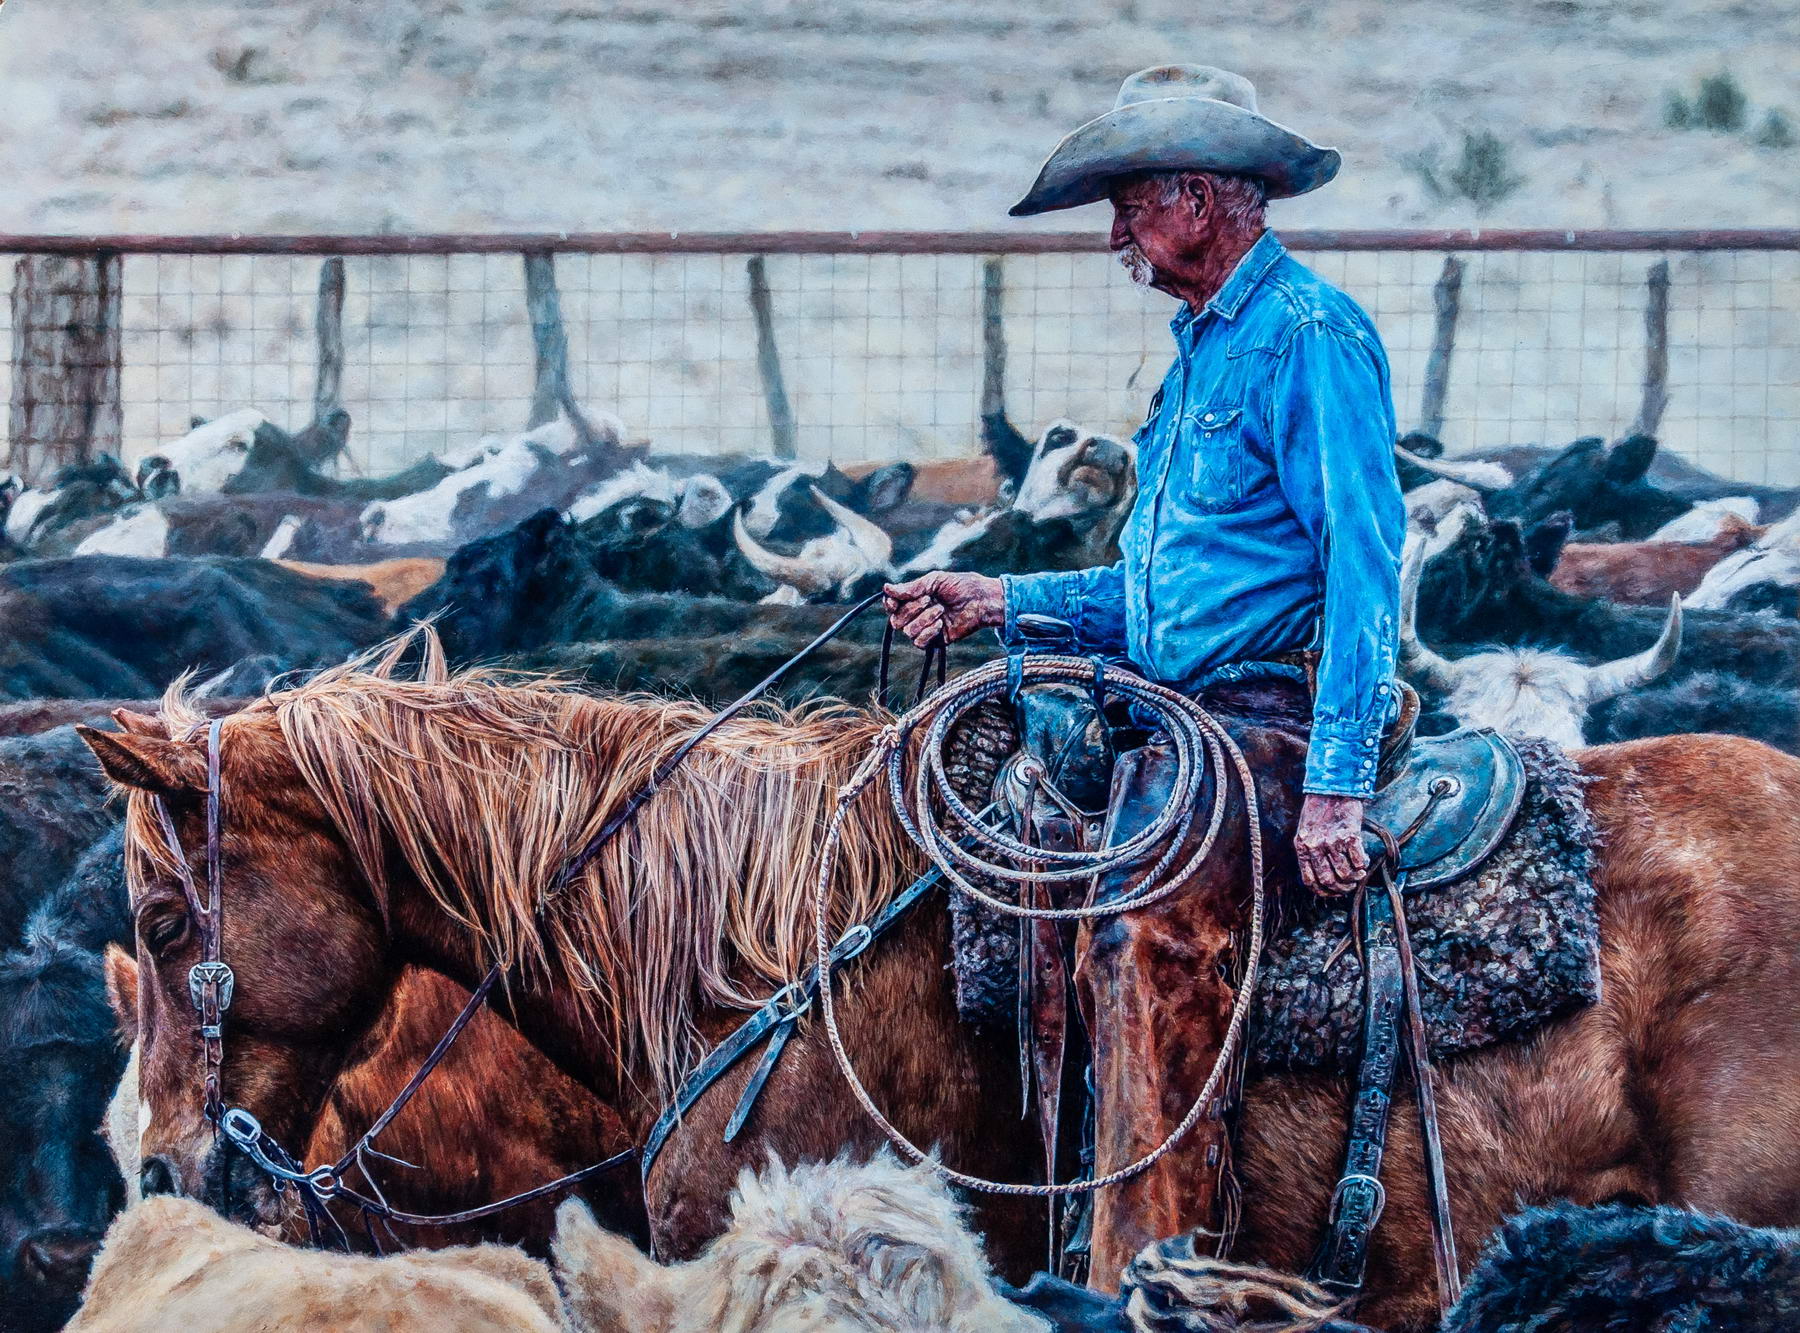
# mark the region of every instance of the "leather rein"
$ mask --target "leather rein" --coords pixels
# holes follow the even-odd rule
[[[481,1206],[448,1214],[419,1214],[396,1208],[385,1197],[370,1169],[369,1158],[413,1166],[378,1150],[374,1143],[446,1057],[502,976],[500,964],[491,965],[439,1041],[382,1113],[337,1161],[307,1170],[268,1133],[250,1110],[225,1105],[221,1084],[225,1025],[236,987],[235,974],[223,956],[221,718],[206,726],[205,897],[196,883],[168,805],[160,795],[152,798],[162,836],[173,860],[191,919],[200,936],[202,958],[189,969],[189,997],[198,1015],[202,1047],[203,1110],[207,1121],[270,1178],[278,1192],[293,1187],[303,1204],[314,1244],[321,1242],[323,1221],[332,1224],[347,1247],[348,1234],[323,1204],[336,1197],[360,1210],[369,1240],[380,1250],[371,1221],[422,1226],[447,1226],[477,1220],[556,1193],[630,1162],[639,1152],[634,1147],[534,1187]],[[710,718],[658,765],[649,778],[557,872],[538,903],[538,920],[706,737],[760,698],[881,598],[878,592],[866,597],[752,688]],[[937,876],[926,875],[886,909],[875,922],[853,927],[841,942],[835,961],[849,961],[921,896]],[[739,1038],[773,1007],[786,1014],[786,1030],[809,1007],[816,976],[786,987],[739,1031]],[[688,1106],[723,1070],[722,1066],[663,1113],[645,1146],[652,1158]],[[917,686],[923,698],[935,662],[939,684],[944,680],[946,653],[941,643],[926,650]],[[892,644],[891,626],[883,634],[879,674],[880,697],[886,699]],[[354,1169],[367,1185],[367,1192],[353,1187],[347,1178]],[[735,1123],[739,1128],[749,1108],[748,1099]],[[710,1067],[721,1052],[715,1051],[701,1067]],[[764,1022],[757,1035],[775,1025]]]

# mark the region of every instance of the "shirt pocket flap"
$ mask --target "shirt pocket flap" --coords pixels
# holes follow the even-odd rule
[[[1242,414],[1242,408],[1237,406],[1204,406],[1192,409],[1189,414],[1190,419],[1203,434],[1210,434],[1235,425]]]

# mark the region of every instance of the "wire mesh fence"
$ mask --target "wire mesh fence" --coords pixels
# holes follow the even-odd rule
[[[88,393],[116,394],[117,425],[93,441],[131,458],[181,434],[192,420],[251,406],[295,430],[313,415],[318,360],[317,302],[323,254],[344,254],[340,399],[355,423],[342,468],[369,473],[522,428],[544,372],[544,337],[531,321],[522,251],[552,250],[569,389],[585,410],[617,414],[628,434],[669,452],[744,453],[789,450],[805,461],[954,457],[974,451],[984,391],[1002,387],[1009,416],[1027,430],[1063,415],[1103,431],[1134,429],[1171,353],[1168,298],[1134,288],[1095,237],[792,237],[626,238],[315,238],[233,242],[94,238],[114,287],[75,309],[34,301],[28,261],[16,265],[4,389],[12,403],[11,466],[32,465],[21,438],[42,411],[46,321],[115,318],[117,336],[73,342],[119,364]],[[1331,233],[1290,236],[1304,261],[1367,307],[1388,343],[1400,424],[1435,426],[1450,451],[1620,433],[1643,419],[1655,394],[1667,403],[1650,417],[1665,445],[1714,470],[1751,482],[1800,483],[1800,236],[1774,233],[1489,235]],[[80,254],[82,242],[0,240],[0,246]],[[1458,277],[1446,310],[1447,265]]]

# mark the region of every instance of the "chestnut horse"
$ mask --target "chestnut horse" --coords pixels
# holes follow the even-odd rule
[[[388,1201],[399,1209],[425,1215],[458,1213],[528,1189],[630,1146],[617,1117],[532,1047],[496,1015],[479,1012],[436,1072],[378,1141],[380,1150],[419,1169],[373,1162]],[[388,1009],[371,1027],[363,1056],[352,1055],[325,1102],[305,1153],[307,1162],[337,1161],[392,1101],[460,1011],[469,996],[438,973],[414,968],[403,971]],[[540,1257],[549,1254],[557,1197],[525,1204],[488,1219],[443,1226],[392,1224],[393,1237],[378,1229],[375,1237],[385,1248],[393,1238],[408,1248],[438,1248],[492,1241],[520,1244]],[[113,945],[106,955],[107,990],[126,1041],[138,1040],[139,969],[133,957]],[[610,1229],[630,1233],[641,1229],[642,1201],[617,1180],[597,1182],[585,1195]],[[353,1208],[340,1204],[333,1209],[351,1246],[368,1248],[363,1221]],[[290,1216],[286,1233],[297,1242],[308,1234],[303,1217]]]
[[[703,744],[539,921],[539,898],[564,861],[708,714],[695,704],[583,695],[558,682],[467,673],[450,679],[433,656],[419,681],[396,678],[394,653],[278,693],[225,720],[222,736],[223,957],[237,977],[222,1061],[224,1101],[251,1111],[290,1152],[307,1143],[347,1059],[365,1046],[405,967],[426,967],[471,989],[494,960],[511,970],[493,1006],[642,1140],[688,1067],[776,989],[808,968],[815,830],[885,720],[833,706],[741,716]],[[186,978],[200,950],[149,797],[167,800],[184,848],[204,865],[204,745],[184,738],[199,718],[173,693],[160,720],[126,716],[126,733],[84,732],[109,774],[129,790],[127,845],[138,941],[144,1160],[161,1159],[181,1193],[229,1200],[238,1215],[272,1224],[281,1206],[251,1162],[216,1138],[201,1113],[197,1034]],[[1041,1154],[1022,1102],[1011,1044],[958,1023],[948,960],[947,908],[928,899],[885,936],[881,948],[846,968],[839,1011],[870,1085],[906,1129],[961,1167],[1026,1180]],[[803,1030],[788,1045],[744,1133],[724,1145],[721,1131],[756,1060],[743,1061],[692,1109],[659,1157],[645,1199],[659,1253],[687,1257],[725,1226],[727,1197],[741,1167],[870,1151],[881,1141],[842,1085],[824,1041]],[[838,928],[865,921],[914,878],[921,867],[894,821],[870,818],[851,837],[835,887]],[[1044,1215],[1035,1201],[996,1197],[976,1214],[999,1266],[1020,1277],[1042,1262]]]
[[[639,1139],[681,1070],[773,987],[803,971],[816,828],[883,719],[828,709],[739,719],[712,737],[540,921],[539,896],[562,862],[707,714],[687,704],[576,696],[549,682],[425,670],[423,682],[396,680],[387,663],[341,670],[256,704],[223,726],[225,957],[239,977],[225,1045],[224,1092],[287,1143],[303,1142],[349,1035],[379,1010],[402,963],[428,965],[470,986],[491,959],[516,969],[502,1006],[523,1033],[611,1107]],[[1463,1263],[1503,1215],[1524,1203],[1630,1198],[1711,1208],[1757,1224],[1800,1221],[1800,977],[1800,761],[1739,738],[1687,735],[1590,750],[1578,756],[1599,830],[1603,999],[1520,1044],[1467,1054],[1440,1067],[1439,1105]],[[1241,794],[1235,793],[1211,864],[1186,892],[1084,932],[1079,975],[1095,1024],[1098,1170],[1114,1169],[1159,1141],[1185,1110],[1216,1053],[1226,1007],[1219,998],[1247,888]],[[1027,1180],[1037,1145],[1019,1116],[1014,1054],[959,1025],[946,975],[944,907],[929,899],[842,981],[841,1023],[864,1079],[903,1129],[963,1169]],[[147,1150],[164,1155],[189,1193],[222,1176],[264,1207],[269,1197],[247,1161],[215,1145],[201,1115],[200,1056],[185,979],[198,952],[146,798],[168,798],[190,857],[202,854],[203,747],[193,739],[89,734],[108,773],[132,792],[128,826],[145,969]],[[771,1080],[746,1135],[725,1146],[719,1132],[749,1071],[739,1067],[692,1112],[651,1175],[647,1203],[664,1253],[685,1256],[723,1225],[722,1202],[735,1171],[771,1152],[796,1162],[875,1142],[814,1032],[800,1033]],[[1349,1090],[1340,1078],[1276,1076],[1246,1086],[1233,1162],[1242,1202],[1235,1257],[1300,1271],[1319,1235],[1341,1160]],[[1396,1113],[1384,1175],[1388,1196],[1359,1317],[1395,1329],[1429,1329],[1436,1316],[1418,1140],[1408,1117]],[[1218,1185],[1205,1125],[1192,1139],[1095,1205],[1094,1280],[1105,1285],[1146,1240],[1213,1222]],[[914,870],[910,849],[878,799],[850,820],[832,901],[837,928],[869,916]],[[1272,882],[1292,884],[1291,838],[1304,731],[1226,718],[1257,772]],[[1041,1239],[1041,1216],[1001,1198],[981,1220],[1012,1271]],[[182,738],[194,722],[173,699],[167,721]]]

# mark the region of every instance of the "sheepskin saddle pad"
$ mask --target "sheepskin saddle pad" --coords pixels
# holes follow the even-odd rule
[[[1596,832],[1583,797],[1584,778],[1561,750],[1542,740],[1514,741],[1527,781],[1518,819],[1491,856],[1462,878],[1405,895],[1407,921],[1419,973],[1420,1004],[1433,1056],[1444,1057],[1524,1037],[1537,1028],[1599,997],[1599,934],[1593,877]],[[1261,964],[1248,1055],[1256,1069],[1352,1072],[1360,1055],[1364,981],[1357,949],[1339,947],[1351,933],[1351,898],[1298,896],[1273,933]]]
[[[1599,987],[1599,940],[1593,876],[1596,833],[1582,794],[1584,778],[1561,750],[1546,742],[1522,739],[1512,743],[1524,770],[1524,792],[1509,831],[1474,868],[1446,881],[1420,884],[1406,893],[1407,920],[1419,972],[1421,1005],[1433,1056],[1442,1057],[1524,1037],[1542,1025],[1596,1000]],[[1261,966],[1248,1055],[1255,1069],[1353,1073],[1360,1054],[1364,984],[1358,949],[1349,940],[1354,899],[1318,896],[1295,891],[1274,920]],[[1104,786],[1114,746],[1102,743],[1083,692],[1026,690],[1016,711],[996,708],[957,749],[972,789],[992,781],[1015,746],[1041,755],[1086,810],[1105,810]],[[958,895],[952,895],[952,957],[959,1011],[966,1022],[1004,1030],[1019,1022],[1019,923]],[[1257,701],[1256,713],[1277,720],[1285,708],[1301,726],[1304,712],[1290,701],[1273,696]]]

